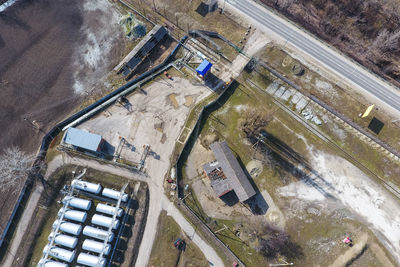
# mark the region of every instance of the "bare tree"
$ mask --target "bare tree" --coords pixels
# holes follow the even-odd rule
[[[246,133],[247,137],[252,137],[258,134],[260,130],[264,127],[271,121],[273,117],[272,114],[266,113],[265,111],[252,108],[246,110],[243,117],[244,117],[241,123],[240,128]]]
[[[17,189],[16,185],[18,185],[22,180],[26,179],[30,172],[32,164],[34,160],[34,156],[23,151],[18,147],[13,146],[4,150],[4,153],[0,157],[0,192],[12,188]]]
[[[391,33],[386,29],[384,29],[379,32],[373,43],[373,46],[377,48],[382,52],[385,53],[398,50],[399,48],[400,30],[397,30]]]

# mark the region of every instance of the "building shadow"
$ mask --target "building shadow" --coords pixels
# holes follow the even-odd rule
[[[233,190],[231,190],[231,191],[221,196],[220,198],[224,203],[230,207],[234,206],[235,204],[239,202],[239,200],[237,196]]]
[[[111,145],[109,142],[105,141],[104,142],[102,145],[101,152],[107,155],[113,155],[115,151],[115,146]]]
[[[256,193],[256,194],[244,202],[244,204],[247,204],[251,210],[253,214],[258,215],[262,215],[266,214],[267,210],[268,210],[269,206],[264,198],[261,193],[258,187],[251,176],[248,172],[243,162],[236,152],[235,151],[237,162],[238,160],[239,164],[246,176]]]
[[[212,73],[210,72],[209,72],[205,75],[204,80],[204,84],[213,91],[219,94],[225,87],[225,83],[224,81],[220,79]]]

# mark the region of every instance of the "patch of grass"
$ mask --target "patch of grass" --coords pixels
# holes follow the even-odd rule
[[[203,254],[200,250],[194,243],[184,236],[179,226],[172,217],[168,216],[166,212],[162,210],[159,219],[157,234],[154,242],[149,262],[149,266],[165,267],[178,266],[209,266]],[[172,245],[177,238],[182,238],[187,244],[185,252],[181,252]]]
[[[250,247],[248,243],[242,240],[234,234],[233,230],[235,227],[236,221],[232,220],[222,220],[219,219],[215,220],[216,224],[214,231],[217,231],[224,228],[226,226],[229,228],[221,231],[216,234],[219,239],[225,244],[237,255],[239,255],[240,260],[247,266],[268,266],[268,260],[261,255],[261,254]]]

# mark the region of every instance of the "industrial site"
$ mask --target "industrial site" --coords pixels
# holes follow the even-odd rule
[[[294,37],[288,38],[264,20],[270,17],[291,31],[297,27],[255,1],[216,0],[119,0],[103,3],[103,12],[109,8],[116,15],[120,49],[106,75],[87,88],[88,77],[80,81],[80,101],[61,121],[47,128],[32,115],[23,119],[42,139],[36,155],[29,155],[14,149],[0,156],[4,188],[10,191],[8,201],[16,204],[10,207],[4,205],[4,213],[9,215],[1,221],[0,266],[66,267],[71,266],[116,267],[141,266],[158,267],[213,266],[400,266],[400,127],[396,108],[357,87],[351,77],[343,76],[300,47]],[[87,49],[82,55],[101,58],[101,54]],[[355,64],[354,73],[366,71]],[[97,10],[93,4],[88,10]]]

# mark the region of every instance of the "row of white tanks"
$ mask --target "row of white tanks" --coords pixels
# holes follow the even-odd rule
[[[86,181],[74,179],[71,184],[71,185],[80,190],[92,193],[98,195],[101,191],[102,190],[101,196],[102,194],[102,196],[117,200],[118,200],[120,196],[120,192],[112,189],[106,188],[102,189],[102,186],[99,184],[91,183]],[[126,202],[129,198],[128,194],[124,193],[123,194],[121,200],[121,201]]]
[[[62,201],[67,208],[61,208],[58,213],[59,219],[56,219],[52,227],[54,231],[60,223],[59,230],[67,234],[53,232],[49,235],[49,242],[54,237],[54,244],[74,249],[78,242],[78,238],[74,236],[79,236],[81,232],[86,236],[101,240],[97,241],[90,239],[85,239],[82,245],[82,249],[91,252],[100,254],[102,251],[105,256],[109,255],[111,248],[110,244],[104,245],[104,239],[111,243],[114,238],[114,233],[108,234],[108,231],[87,225],[82,229],[82,225],[62,220],[61,222],[59,217],[64,213],[63,219],[67,219],[73,221],[81,223],[85,222],[87,218],[87,212],[91,207],[92,201],[75,197],[67,196]],[[42,253],[47,253],[52,257],[69,263],[73,261],[76,255],[76,250],[71,251],[60,247],[46,245]],[[78,256],[77,263],[89,266],[106,266],[106,259],[86,253],[82,252]],[[92,224],[108,228],[111,226],[115,231],[119,226],[120,222],[117,218],[112,224],[112,217],[96,214],[95,213],[91,220]],[[95,194],[99,194],[102,189],[101,185],[79,180],[73,180],[72,184],[75,188]],[[96,207],[96,212],[113,216],[115,212],[117,217],[123,216],[123,209],[114,207],[103,203],[98,203]],[[63,267],[68,266],[67,264],[47,259],[42,259],[37,266],[54,267]],[[102,196],[117,200],[120,198],[120,192],[109,188],[104,188],[102,192]],[[126,202],[128,199],[128,194],[124,193],[120,201]],[[69,208],[70,207],[86,211],[80,211]],[[75,235],[72,236],[66,234]]]

